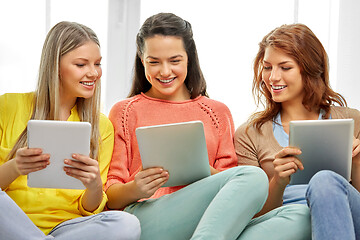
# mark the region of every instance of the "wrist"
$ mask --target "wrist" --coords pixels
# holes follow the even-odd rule
[[[11,175],[12,175],[16,178],[20,176],[21,175],[22,175],[17,167],[16,162],[16,160],[14,158],[8,161],[9,166],[10,164]]]

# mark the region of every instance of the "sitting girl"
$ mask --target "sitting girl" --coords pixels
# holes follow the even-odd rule
[[[44,44],[41,59],[37,91],[29,93],[3,94],[0,99],[0,239],[12,240],[31,239],[110,239],[138,239],[140,235],[140,228],[139,223],[135,216],[120,211],[102,212],[107,200],[103,187],[107,174],[113,148],[114,134],[111,122],[100,111],[100,78],[102,74],[100,48],[98,38],[92,30],[81,24],[69,22],[60,22],[49,31]],[[66,174],[79,180],[84,184],[85,190],[31,188],[27,187],[27,174],[44,169],[51,163],[51,156],[40,149],[27,147],[27,122],[31,119],[71,121],[83,121],[90,122],[92,127],[90,157],[74,153],[73,158],[78,161],[64,159]]]
[[[302,205],[280,208],[256,219],[252,219],[256,213],[260,211],[267,197],[268,181],[264,172],[259,168],[251,166],[236,167],[237,162],[233,142],[234,124],[229,110],[224,104],[207,97],[205,80],[201,71],[190,23],[171,13],[160,13],[146,19],[137,36],[137,50],[134,79],[129,98],[119,102],[112,107],[109,117],[115,127],[115,144],[106,187],[109,200],[107,206],[111,209],[122,209],[139,217],[142,230],[141,239],[217,239],[277,239],[309,239],[310,223],[308,208]],[[143,170],[135,133],[137,127],[189,121],[199,120],[203,122],[209,158],[210,176],[184,187],[161,187],[169,178],[168,172],[160,166]]]

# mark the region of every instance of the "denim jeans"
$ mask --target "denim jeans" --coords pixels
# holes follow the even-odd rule
[[[260,217],[252,219],[255,214],[260,211],[267,198],[268,188],[268,180],[266,175],[260,168],[251,166],[241,166],[229,169],[196,182],[174,193],[163,196],[157,199],[152,199],[130,205],[124,210],[137,216],[141,224],[141,239],[174,240],[202,239],[231,240],[237,239],[252,240],[264,239],[271,240],[307,240],[311,237],[309,208],[305,205],[298,205],[286,206],[274,210]]]
[[[94,215],[85,217],[81,217],[66,221],[58,225],[46,236],[27,216],[21,209],[5,192],[0,190],[0,240],[48,240],[52,239],[61,240],[92,240],[90,239],[113,240],[117,239],[126,240],[132,240],[139,239],[140,235],[140,227],[138,219],[136,217],[125,212],[117,211],[112,211],[104,212]]]
[[[313,176],[309,184],[306,194],[307,201],[311,211],[312,231],[312,236],[314,240],[337,240],[341,239],[352,240],[360,240],[360,193],[345,179],[341,176],[331,171],[325,170],[319,172]]]

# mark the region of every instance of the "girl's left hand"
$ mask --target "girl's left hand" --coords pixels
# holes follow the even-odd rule
[[[88,156],[83,155],[79,154],[73,154],[72,157],[76,160],[66,159],[64,161],[65,164],[70,165],[64,167],[66,174],[80,180],[88,190],[97,190],[102,187],[102,183],[98,161],[92,159]]]

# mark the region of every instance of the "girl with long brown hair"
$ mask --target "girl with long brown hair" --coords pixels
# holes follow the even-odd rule
[[[269,180],[269,195],[260,215],[280,206],[297,203],[304,204],[308,203],[311,211],[313,239],[356,239],[360,239],[360,195],[358,191],[360,187],[360,145],[359,137],[360,133],[360,111],[346,107],[346,101],[342,96],[331,89],[329,82],[328,58],[325,49],[319,40],[309,28],[302,24],[282,25],[268,33],[259,44],[259,50],[254,62],[254,69],[253,92],[258,104],[263,102],[264,110],[256,113],[245,123],[236,130],[235,137],[235,146],[239,165],[251,165],[260,167],[267,173]],[[331,171],[321,171],[314,175],[308,185],[288,185],[292,174],[304,168],[301,162],[296,156],[301,154],[301,149],[289,147],[289,122],[293,120],[331,119],[350,118],[355,119],[355,126],[353,148],[352,185],[339,175]]]

